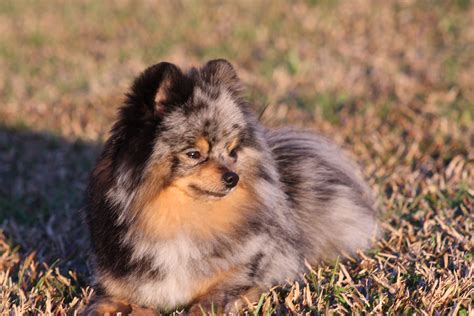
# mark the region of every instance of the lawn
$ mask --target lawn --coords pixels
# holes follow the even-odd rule
[[[82,222],[83,193],[87,178],[114,119],[115,113],[132,79],[148,65],[165,60],[173,62],[185,68],[202,64],[209,59],[220,57],[230,60],[236,68],[257,111],[263,112],[261,120],[267,126],[301,126],[326,135],[352,153],[378,197],[381,213],[382,237],[370,251],[315,267],[303,280],[281,284],[245,308],[249,314],[315,314],[360,312],[468,315],[474,312],[474,238],[474,4],[469,0],[371,1],[365,0],[262,1],[208,2],[188,1],[45,1],[0,1],[0,314],[70,314],[86,305],[92,294],[87,232]]]

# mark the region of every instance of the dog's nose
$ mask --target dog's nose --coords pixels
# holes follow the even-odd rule
[[[225,184],[228,188],[232,188],[236,186],[239,180],[239,175],[233,172],[225,172],[222,177]]]

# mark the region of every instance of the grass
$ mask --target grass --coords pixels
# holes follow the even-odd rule
[[[19,0],[0,2],[0,314],[70,314],[86,304],[92,294],[87,249],[87,235],[81,219],[82,198],[87,176],[105,138],[123,94],[133,77],[148,65],[163,60],[169,60],[185,67],[200,64],[210,58],[223,57],[231,60],[248,88],[248,94],[257,109],[265,109],[261,120],[268,126],[295,125],[313,129],[328,136],[353,153],[378,196],[382,212],[383,235],[371,251],[316,267],[302,280],[279,285],[245,308],[252,315],[287,314],[366,313],[467,315],[473,312],[474,126],[474,5],[469,0],[437,1],[314,1],[282,2],[251,1],[202,3],[195,1],[153,3],[129,1],[103,2],[95,1],[47,2]]]

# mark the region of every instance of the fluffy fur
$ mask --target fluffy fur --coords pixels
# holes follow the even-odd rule
[[[252,299],[275,284],[300,277],[305,271],[305,260],[314,264],[342,253],[350,253],[368,246],[376,228],[376,214],[368,187],[355,172],[356,168],[348,161],[337,147],[321,137],[310,133],[288,129],[267,130],[259,124],[250,106],[242,96],[241,84],[232,66],[226,60],[212,60],[202,67],[184,73],[175,65],[163,62],[147,68],[134,82],[90,180],[87,197],[87,220],[90,228],[95,259],[98,299],[88,310],[91,314],[124,310],[135,304],[161,309],[191,304],[191,313],[213,308],[225,312],[238,310],[242,295]],[[226,185],[222,177],[230,172],[239,176],[237,184]]]

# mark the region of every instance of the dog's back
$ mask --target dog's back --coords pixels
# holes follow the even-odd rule
[[[288,198],[290,208],[296,215],[296,221],[304,232],[303,236],[312,249],[311,254],[306,254],[309,261],[315,262],[321,259],[331,258],[340,253],[352,253],[358,249],[366,248],[370,243],[371,238],[376,232],[376,226],[374,202],[368,187],[358,174],[358,169],[343,153],[339,148],[324,138],[312,133],[288,129],[281,130],[268,130],[265,135],[276,162],[283,188]]]

